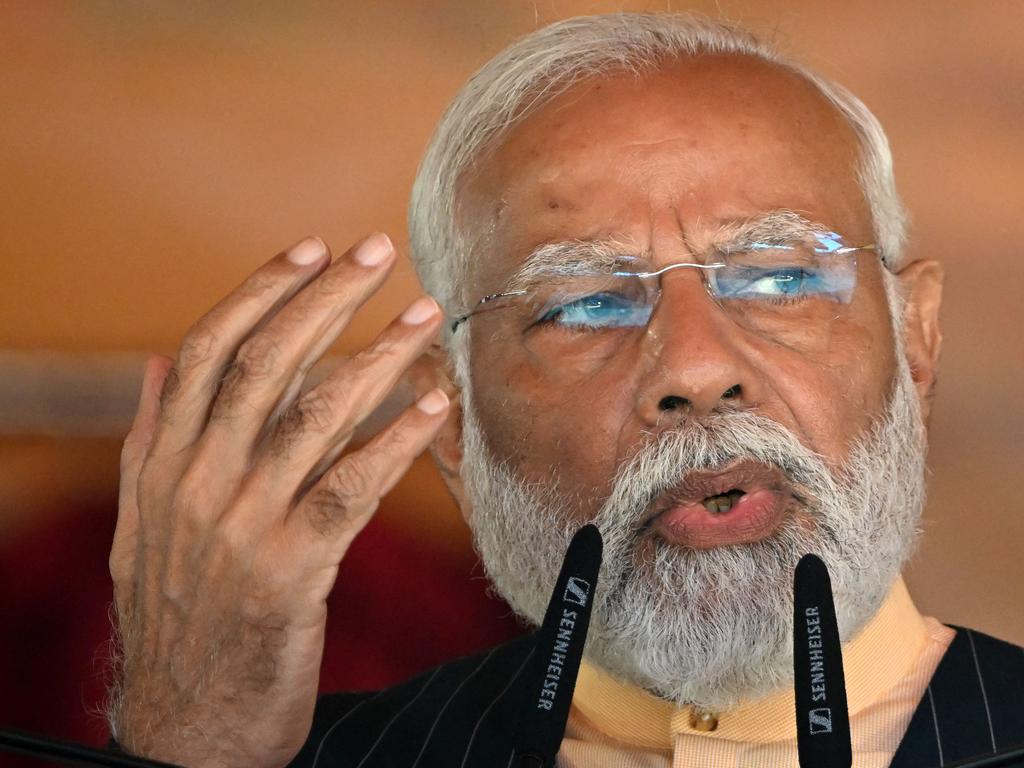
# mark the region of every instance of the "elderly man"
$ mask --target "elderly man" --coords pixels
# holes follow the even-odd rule
[[[539,624],[569,537],[590,520],[604,533],[605,552],[588,645],[558,763],[564,766],[795,766],[791,643],[793,567],[804,552],[818,553],[831,571],[844,652],[855,766],[932,766],[1024,742],[1022,649],[918,614],[899,575],[915,545],[923,502],[925,429],[941,340],[938,324],[942,272],[935,261],[904,262],[904,221],[883,130],[860,101],[737,28],[680,15],[614,15],[570,20],[539,30],[501,53],[468,81],[441,121],[414,186],[409,220],[415,265],[427,291],[363,350],[306,393],[304,375],[385,279],[397,256],[386,235],[372,234],[333,263],[323,242],[309,237],[267,263],[191,328],[176,359],[150,357],[136,421],[124,444],[119,522],[111,557],[123,652],[121,682],[110,711],[116,739],[125,750],[189,765],[506,766],[531,637],[441,667],[390,691],[316,697],[327,597],[349,544],[413,459],[428,446],[471,527],[484,565],[496,588],[524,618]],[[346,440],[407,371],[420,399],[362,448],[343,456]],[[446,354],[429,346],[440,330]]]

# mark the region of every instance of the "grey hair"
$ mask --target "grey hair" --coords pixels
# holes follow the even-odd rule
[[[459,193],[466,176],[488,152],[494,149],[511,128],[554,98],[587,78],[624,72],[640,77],[674,58],[707,54],[730,54],[752,56],[780,66],[810,81],[839,111],[855,131],[860,145],[859,183],[871,213],[874,235],[884,264],[891,270],[899,269],[906,232],[906,215],[895,187],[891,151],[883,128],[867,107],[852,92],[783,57],[775,46],[734,24],[686,13],[616,13],[572,18],[545,27],[523,37],[491,59],[467,81],[444,113],[421,163],[412,190],[408,218],[413,263],[425,289],[437,299],[450,318],[461,312],[472,298],[464,295],[471,256],[481,233],[468,232],[460,220],[467,218],[460,208]],[[451,333],[444,334],[453,356],[464,354],[461,343],[451,347]]]

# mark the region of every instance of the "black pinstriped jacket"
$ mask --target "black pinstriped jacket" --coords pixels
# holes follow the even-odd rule
[[[511,757],[512,731],[525,701],[524,678],[533,649],[533,635],[528,635],[476,656],[454,660],[395,687],[378,692],[328,694],[319,698],[309,739],[290,768],[506,768]],[[956,627],[956,632],[910,722],[890,768],[936,768],[1024,744],[1024,649],[972,630]],[[1012,765],[1024,768],[1024,759]]]

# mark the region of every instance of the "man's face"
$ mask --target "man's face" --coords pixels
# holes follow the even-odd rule
[[[711,298],[696,268],[664,273],[660,298],[646,323],[592,330],[538,324],[510,305],[470,318],[469,390],[463,392],[461,482],[454,481],[486,569],[500,592],[522,615],[539,622],[567,540],[579,523],[595,521],[605,537],[605,558],[586,652],[605,669],[671,700],[721,708],[777,687],[789,675],[792,569],[806,551],[822,555],[832,574],[841,632],[848,638],[875,612],[913,547],[923,500],[923,406],[937,350],[938,269],[912,265],[899,278],[907,300],[905,336],[894,336],[889,304],[898,290],[872,251],[858,252],[855,288],[843,301],[776,302],[770,313]],[[645,78],[605,78],[572,89],[520,124],[478,172],[466,193],[483,256],[471,267],[471,295],[498,293],[538,247],[569,241],[613,241],[646,258],[651,270],[679,262],[705,262],[719,236],[769,214],[786,211],[841,235],[849,246],[872,242],[870,215],[857,182],[858,152],[851,129],[807,83],[776,68],[744,58],[703,57]],[[450,435],[434,451],[451,478],[460,460]]]
[[[848,246],[873,242],[870,215],[856,179],[857,149],[851,129],[809,84],[776,68],[743,57],[702,57],[638,81],[628,77],[598,80],[568,92],[517,127],[472,185],[471,210],[486,213],[491,230],[478,252],[486,255],[471,278],[479,296],[499,290],[522,259],[540,244],[573,239],[615,238],[650,253],[655,266],[695,259],[687,246],[707,239],[719,226],[781,209],[790,209],[843,235]],[[583,354],[561,358],[557,365],[532,351],[529,338],[501,311],[481,313],[470,321],[473,399],[492,452],[525,480],[547,485],[556,466],[563,490],[578,498],[580,516],[590,514],[608,493],[615,471],[648,438],[721,405],[724,396],[735,406],[747,406],[783,425],[834,467],[845,458],[849,444],[879,411],[894,375],[893,341],[878,257],[862,251],[855,296],[829,328],[797,326],[781,340],[748,332],[716,307],[695,270],[678,270],[663,277],[661,300],[647,332],[613,356]],[[724,537],[692,528],[680,543],[701,547],[751,540],[742,529]]]

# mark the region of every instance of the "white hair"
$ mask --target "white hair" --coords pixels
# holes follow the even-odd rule
[[[871,213],[875,239],[886,267],[899,268],[906,229],[906,216],[895,187],[891,151],[881,124],[861,101],[848,90],[783,57],[773,45],[737,25],[686,13],[618,13],[567,19],[524,36],[489,61],[466,82],[443,115],[421,163],[412,190],[408,220],[414,266],[425,289],[438,300],[450,318],[462,312],[471,298],[463,294],[474,244],[483,233],[465,231],[466,212],[461,210],[459,195],[467,172],[499,144],[509,130],[555,97],[588,78],[625,72],[639,77],[677,58],[707,54],[745,55],[771,62],[807,79],[837,108],[855,131],[860,147],[859,183]],[[456,358],[467,353],[461,343],[450,350]]]

